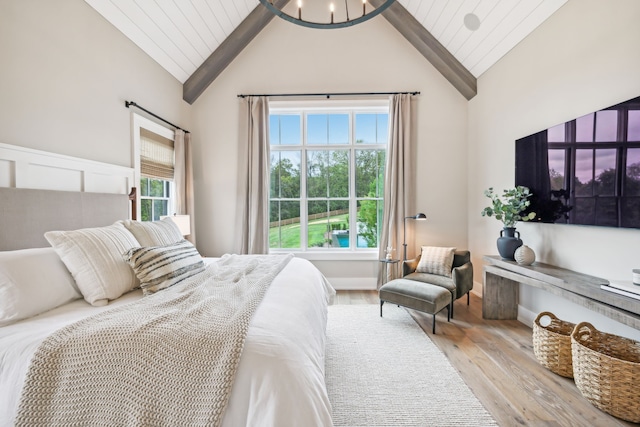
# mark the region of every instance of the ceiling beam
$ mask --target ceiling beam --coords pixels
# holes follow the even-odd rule
[[[396,0],[390,7],[383,11],[381,15],[421,53],[468,101],[477,94],[477,83],[476,79],[442,44]],[[375,7],[380,6],[384,0],[368,0]]]
[[[274,14],[260,4],[258,4],[254,9],[239,25],[218,47],[192,75],[187,79],[183,85],[183,99],[190,104],[193,104],[197,99],[206,89],[253,39],[275,16]],[[290,0],[274,0],[274,6],[281,8],[285,6]]]
[[[467,99],[472,99],[477,93],[477,85],[476,78],[420,23],[397,1],[381,13],[393,27],[401,34]],[[183,86],[183,99],[191,105],[218,76],[275,16],[264,7],[258,5],[187,80]],[[275,0],[274,5],[278,8],[284,7],[290,0]],[[380,6],[385,0],[368,0],[375,7]]]

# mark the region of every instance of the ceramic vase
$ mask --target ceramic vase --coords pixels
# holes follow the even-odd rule
[[[526,245],[523,245],[516,249],[514,254],[514,258],[517,263],[521,265],[532,265],[535,260],[535,253],[531,248]]]
[[[523,245],[519,232],[513,227],[505,227],[500,231],[500,236],[497,240],[497,248],[500,255],[503,259],[510,260],[514,261],[514,254],[517,248]]]

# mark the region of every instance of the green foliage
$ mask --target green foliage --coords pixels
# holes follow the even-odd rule
[[[519,186],[515,188],[503,190],[502,197],[495,193],[492,187],[484,192],[485,196],[491,199],[491,206],[486,207],[481,211],[482,216],[494,217],[498,220],[503,222],[504,227],[514,227],[519,220],[525,222],[535,218],[536,214],[534,211],[527,214],[521,215],[527,208],[530,204],[529,198],[531,195],[529,188],[523,186]]]
[[[315,151],[309,150],[307,162],[307,196],[311,198],[332,197],[349,197],[349,152],[346,150],[319,150]],[[319,213],[310,211],[309,214]]]
[[[379,221],[382,217],[383,213],[380,209],[382,205],[376,200],[362,200],[360,204],[360,208],[358,212],[358,232],[360,236],[362,236],[367,243],[367,247],[374,248],[378,246],[378,241],[379,237],[378,228]],[[369,197],[376,197],[376,194],[379,188],[382,188],[384,181],[384,175],[380,174],[377,180],[370,183]]]

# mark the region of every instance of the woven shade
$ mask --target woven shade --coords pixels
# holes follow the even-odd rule
[[[173,180],[174,176],[174,148],[173,141],[169,140],[145,129],[141,129],[140,163],[141,167],[141,174],[146,177],[168,180]]]

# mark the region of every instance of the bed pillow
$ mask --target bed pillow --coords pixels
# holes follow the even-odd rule
[[[140,282],[144,295],[149,295],[172,286],[206,269],[205,265],[201,256],[193,245],[185,239],[170,245],[134,248],[128,251],[124,258],[133,269]]]
[[[45,237],[53,247],[74,278],[77,285],[85,300],[93,306],[102,306],[138,286],[138,281],[129,265],[123,260],[122,255],[132,248],[140,246],[134,236],[121,223],[117,222],[110,226],[95,228],[89,228],[71,231],[52,231],[45,233]]]
[[[138,221],[127,220],[121,221],[127,229],[131,232],[142,247],[153,246],[164,246],[181,241],[183,237],[177,225],[170,218],[166,218],[155,222],[146,221],[142,222]]]
[[[449,277],[451,277],[452,268],[454,257],[455,247],[441,247],[423,246],[419,263],[416,269],[416,272],[426,273]]]
[[[73,278],[52,247],[0,252],[0,326],[4,326],[45,312],[81,297]]]

